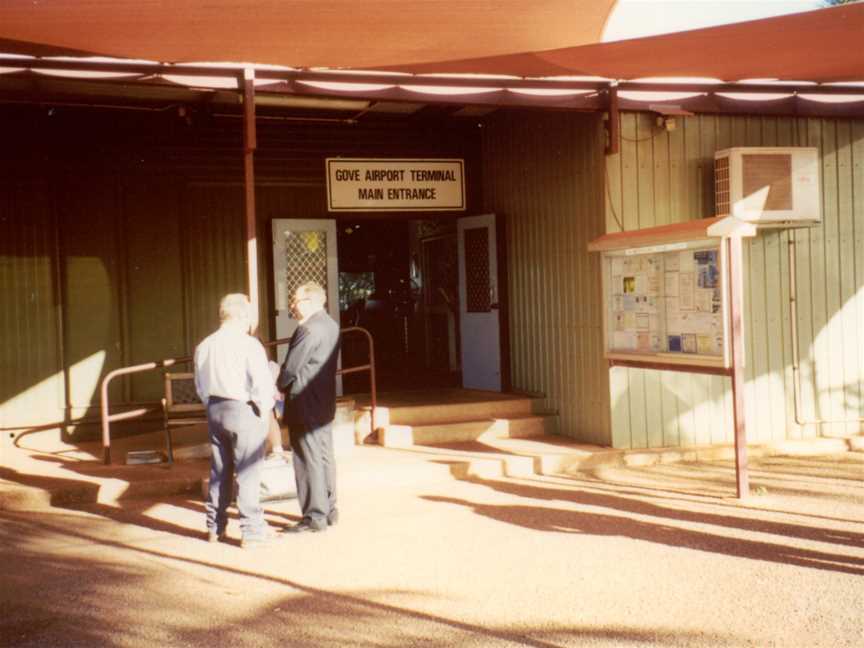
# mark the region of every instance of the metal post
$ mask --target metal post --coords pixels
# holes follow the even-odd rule
[[[743,269],[742,238],[738,236],[728,237],[728,266],[730,329],[732,366],[733,416],[735,436],[736,492],[739,499],[749,497],[749,480],[747,460],[747,447],[745,417],[745,354],[743,340]]]
[[[606,155],[614,155],[619,152],[620,122],[620,115],[618,91],[616,86],[610,86],[608,89],[608,113],[607,132],[608,140],[606,148]]]
[[[242,77],[244,128],[244,184],[245,206],[245,227],[247,262],[247,289],[255,318],[256,326],[260,316],[258,285],[257,226],[256,219],[255,194],[254,153],[257,147],[254,80],[255,72],[253,68],[245,68]]]

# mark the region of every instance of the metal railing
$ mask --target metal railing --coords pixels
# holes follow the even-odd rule
[[[172,358],[131,366],[119,368],[110,372],[103,378],[100,388],[100,402],[103,454],[103,460],[106,465],[111,464],[111,447],[110,424],[114,422],[136,418],[150,412],[151,408],[144,407],[115,414],[110,414],[110,407],[108,387],[111,381],[118,377],[190,362],[194,360],[192,356],[177,358]],[[366,336],[368,344],[368,364],[338,369],[336,374],[341,375],[369,371],[370,375],[370,387],[371,405],[370,418],[371,432],[375,432],[375,414],[377,403],[375,362],[374,353],[374,341],[369,331],[361,327],[352,326],[340,330],[343,336],[348,333],[360,333]],[[263,343],[266,348],[276,347],[282,344],[287,344],[291,338],[281,338],[269,342]]]

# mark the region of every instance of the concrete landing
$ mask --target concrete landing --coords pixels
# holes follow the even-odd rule
[[[454,479],[576,474],[605,467],[628,467],[689,462],[703,462],[734,458],[733,446],[716,446],[686,449],[664,448],[645,450],[622,450],[571,442],[564,437],[544,435],[530,438],[489,438],[479,441],[391,449],[378,446],[357,446],[338,458],[339,491],[374,494],[424,484],[434,485]],[[74,446],[45,438],[29,438],[29,446],[4,451],[0,468],[0,510],[32,510],[54,506],[71,507],[92,503],[114,505],[125,500],[184,494],[200,498],[202,480],[209,474],[208,460],[178,461],[172,465],[104,466],[101,461],[101,443],[86,443]],[[749,446],[748,455],[753,458],[777,456],[823,455],[849,451],[864,452],[864,435],[847,439],[818,439]],[[129,446],[143,444],[141,438],[128,441]],[[120,450],[124,440],[116,440],[115,452]]]
[[[209,460],[179,461],[172,464],[126,466],[122,465],[106,466],[93,458],[87,459],[41,453],[17,457],[0,468],[0,510],[30,510],[51,507],[73,507],[94,503],[112,505],[128,500],[185,494],[201,499],[202,483],[209,475]],[[355,447],[350,455],[337,457],[339,488],[343,491],[367,491],[373,493],[381,490],[396,489],[406,485],[429,484],[453,479],[452,471],[446,463],[435,461],[436,457],[422,456],[374,446]]]

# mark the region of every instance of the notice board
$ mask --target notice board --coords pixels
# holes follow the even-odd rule
[[[635,360],[648,362],[729,367],[728,334],[725,277],[725,257],[719,240],[711,239],[608,251],[602,254],[605,316],[606,357],[612,359]]]

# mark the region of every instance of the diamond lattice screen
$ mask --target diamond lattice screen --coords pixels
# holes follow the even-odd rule
[[[302,232],[288,232],[285,237],[286,285],[287,297],[289,301],[296,291],[298,286],[309,281],[314,281],[324,288],[326,294],[328,293],[327,276],[327,246],[326,233],[322,231],[304,231]]]
[[[491,311],[489,264],[489,244],[488,227],[464,229],[465,268],[466,276],[466,300],[467,312],[487,312]]]

